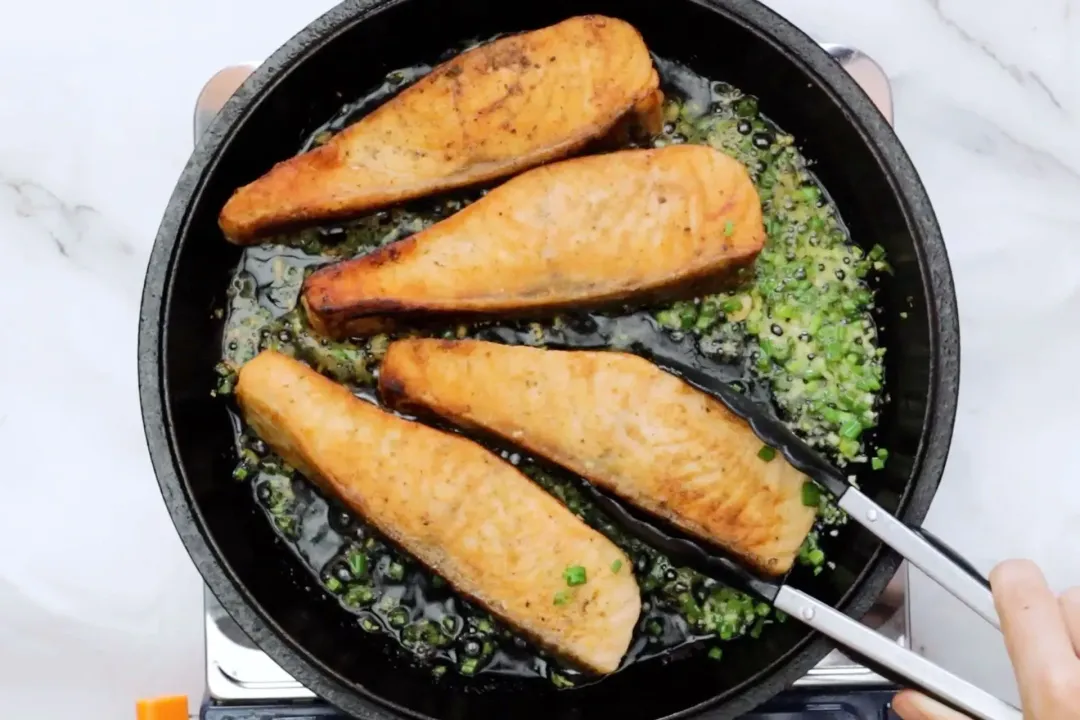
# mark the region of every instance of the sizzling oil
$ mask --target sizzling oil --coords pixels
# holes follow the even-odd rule
[[[761,197],[769,240],[749,281],[736,291],[633,312],[572,314],[536,322],[484,323],[446,328],[441,335],[541,346],[656,351],[691,362],[705,357],[730,382],[776,409],[805,439],[832,454],[837,463],[868,463],[879,470],[888,455],[883,449],[870,453],[861,435],[876,424],[883,380],[882,355],[871,316],[873,296],[865,281],[870,274],[887,269],[879,248],[866,253],[852,244],[836,210],[787,135],[758,112],[756,100],[727,85],[698,76],[682,66],[656,58],[667,96],[664,129],[654,146],[690,142],[711,144],[747,164]],[[488,613],[456,595],[442,579],[422,567],[282,462],[234,416],[239,462],[233,477],[251,483],[254,497],[297,556],[367,631],[391,637],[438,677],[450,669],[461,674],[543,676],[560,688],[588,681],[496,622]],[[246,250],[230,287],[218,395],[230,395],[237,369],[261,350],[271,348],[293,355],[374,403],[378,364],[391,338],[383,335],[357,342],[331,342],[312,333],[297,305],[301,284],[309,268],[368,252],[425,228],[469,204],[485,192],[474,190],[411,203],[344,223],[307,229]],[[674,567],[661,553],[628,536],[586,498],[581,479],[510,449],[485,443],[561,500],[568,508],[628,552],[643,595],[643,611],[623,666],[689,646],[720,661],[723,642],[747,635],[756,637],[777,620],[768,607],[689,569]],[[301,151],[320,144],[431,68],[418,66],[392,72],[377,90],[344,108],[308,138]],[[845,517],[825,500],[812,496],[805,501],[820,504],[818,527],[801,550],[800,561],[820,572],[828,565],[815,539],[823,526],[843,524]]]

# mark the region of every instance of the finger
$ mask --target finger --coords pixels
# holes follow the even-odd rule
[[[971,720],[966,716],[918,692],[911,690],[903,690],[896,695],[892,702],[892,710],[904,720]]]
[[[991,570],[990,580],[1006,646],[1013,665],[1022,696],[1041,685],[1040,679],[1051,676],[1054,668],[1066,667],[1077,660],[1058,599],[1048,586],[1042,573],[1035,564],[1027,560],[1007,560]],[[1025,706],[1035,698],[1024,697]]]
[[[1080,586],[1067,589],[1059,598],[1059,602],[1071,639],[1074,652],[1080,659]]]

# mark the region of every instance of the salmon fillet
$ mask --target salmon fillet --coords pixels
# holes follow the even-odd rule
[[[526,315],[569,308],[597,307],[635,300],[691,296],[722,287],[736,269],[752,264],[765,242],[760,200],[744,165],[709,146],[682,145],[653,150],[632,150],[573,159],[537,168],[513,178],[463,210],[425,230],[365,256],[321,268],[306,279],[301,298],[312,326],[320,333],[335,337],[385,332],[404,322],[503,315]]]
[[[353,396],[348,390],[288,356],[266,350],[240,369],[236,395],[246,421],[276,452],[326,492],[335,495],[394,542],[499,617],[556,654],[597,673],[614,672],[627,649],[640,612],[640,593],[627,555],[513,467],[474,442],[395,416]],[[574,565],[585,568],[586,582],[569,589],[563,572]]]
[[[491,432],[573,471],[597,485],[699,537],[715,543],[766,574],[777,575],[788,571],[814,521],[816,509],[802,504],[802,487],[806,478],[780,455],[767,462],[757,455],[763,445],[748,425],[717,401],[638,356],[614,352],[568,352],[467,340],[408,339],[391,343],[380,370],[380,389],[384,400],[394,406],[427,410],[459,424]]]
[[[570,154],[619,125],[624,130],[627,116],[638,119],[630,124],[654,134],[661,124],[659,79],[646,46],[636,29],[624,21],[596,15],[572,18],[543,29],[496,40],[451,59],[336,136],[325,145],[275,165],[268,173],[236,191],[222,210],[218,222],[228,240],[246,244],[289,226],[316,220],[345,217],[413,198],[495,179]]]

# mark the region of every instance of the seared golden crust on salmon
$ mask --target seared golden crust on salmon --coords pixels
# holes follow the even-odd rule
[[[765,244],[760,199],[744,165],[709,146],[682,145],[653,150],[632,150],[573,159],[537,168],[511,179],[465,209],[425,230],[366,256],[324,267],[306,280],[301,298],[314,329],[337,338],[385,331],[402,322],[430,321],[445,317],[518,315],[694,295],[723,286],[735,270],[751,264]]]
[[[757,455],[763,445],[747,424],[714,399],[638,356],[615,352],[567,352],[466,340],[409,339],[392,342],[380,369],[380,389],[384,400],[394,406],[427,410],[463,426],[483,429],[563,466],[694,535],[716,543],[767,574],[786,573],[814,522],[816,509],[802,504],[804,476],[779,455],[767,462]]]
[[[499,178],[572,153],[611,130],[626,115],[640,112],[648,116],[640,124],[655,127],[659,79],[641,35],[625,21],[596,15],[576,17],[536,31],[499,39],[453,58],[333,138],[327,144],[275,165],[268,173],[236,191],[220,213],[219,223],[227,239],[238,244],[249,244],[283,228],[312,221],[346,217],[405,200]]]
[[[613,543],[587,525],[519,471],[473,441],[398,417],[352,395],[348,390],[288,356],[266,350],[240,369],[236,395],[246,421],[275,451],[328,493],[335,495],[417,559],[444,577],[450,584],[555,653],[599,674],[615,671],[627,649],[640,612],[640,593],[627,556]],[[587,582],[569,589],[563,571],[572,566],[585,568]]]

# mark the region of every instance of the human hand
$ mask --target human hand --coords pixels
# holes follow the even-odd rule
[[[1018,684],[1025,720],[1080,720],[1080,587],[1071,588],[1057,598],[1050,589],[1042,573],[1034,563],[1026,560],[1008,560],[997,565],[990,574],[990,581],[1007,649]],[[893,699],[893,710],[904,720],[968,720],[965,716],[915,691],[903,690]]]

